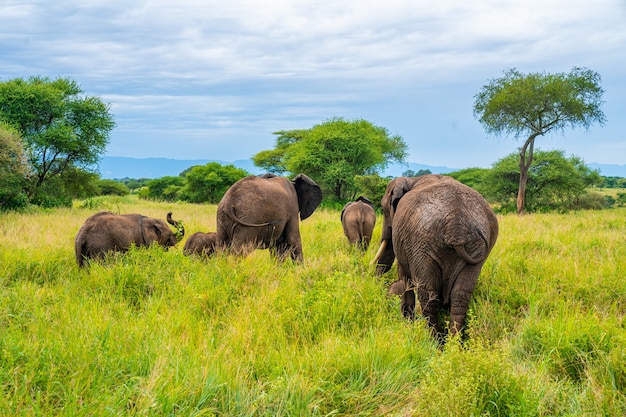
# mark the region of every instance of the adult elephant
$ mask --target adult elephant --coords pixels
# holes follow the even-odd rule
[[[453,335],[463,329],[469,304],[482,267],[496,242],[498,231],[497,219],[487,201],[476,191],[450,177],[438,175],[426,175],[413,178],[400,177],[390,181],[381,202],[384,215],[380,248],[375,258],[378,273],[388,272],[397,257],[398,281],[391,286],[401,298],[401,308],[405,317],[414,318],[416,292],[422,311],[435,335],[442,336],[443,328],[438,319],[440,311],[444,309],[450,314],[449,334]]]
[[[166,217],[167,222],[178,228],[175,233],[163,220],[148,217],[138,214],[126,214],[120,215],[109,212],[100,212],[89,217],[79,230],[75,239],[75,255],[79,267],[84,266],[86,260],[102,258],[107,252],[126,252],[133,244],[137,246],[149,246],[155,242],[165,248],[176,245],[184,235],[184,228],[182,223],[174,221],[170,211]]]
[[[343,209],[340,217],[345,236],[352,245],[356,245],[360,249],[365,250],[369,247],[376,221],[376,216],[373,204],[370,200],[360,195],[355,201],[347,203]]]
[[[303,254],[298,220],[304,220],[310,216],[319,205],[322,199],[321,189],[310,177],[300,173],[292,180],[272,174],[266,174],[261,176],[248,176],[233,184],[225,194],[219,204],[217,211],[217,237],[219,244],[237,254],[244,255],[257,248],[262,249],[269,248],[272,254],[282,261],[289,257],[297,261],[303,261]]]

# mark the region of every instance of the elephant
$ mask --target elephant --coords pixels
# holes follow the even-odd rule
[[[362,250],[367,250],[371,240],[376,221],[376,216],[373,204],[370,200],[360,195],[355,201],[347,203],[343,209],[340,217],[344,232],[350,243],[356,246]]]
[[[185,243],[183,250],[184,255],[198,255],[209,256],[215,252],[217,248],[217,232],[212,232],[206,233],[200,232],[196,232],[189,237]]]
[[[388,271],[397,257],[398,280],[391,285],[390,291],[401,296],[401,310],[404,316],[410,319],[415,317],[415,292],[432,334],[442,341],[444,327],[439,321],[439,313],[449,313],[449,335],[463,334],[468,306],[481,270],[497,239],[498,233],[498,221],[491,207],[480,193],[450,177],[434,174],[429,174],[413,178],[401,177],[391,180],[381,201],[383,216],[381,244],[373,262],[377,263],[377,273],[382,274]]]
[[[310,178],[304,174],[299,174],[292,180],[272,174],[266,174],[259,176],[248,176],[233,184],[226,192],[218,205],[216,222],[217,226],[217,238],[220,245],[231,250],[235,254],[245,256],[255,249],[270,249],[270,253],[281,261],[291,257],[294,261],[303,262],[303,254],[299,224],[299,220],[304,220],[310,216],[321,203],[322,195],[320,187]]]
[[[126,214],[120,215],[109,212],[100,212],[89,217],[79,230],[75,239],[75,255],[79,267],[83,267],[87,259],[102,259],[107,252],[126,252],[133,244],[137,246],[149,246],[155,242],[166,249],[177,244],[184,235],[184,227],[181,222],[173,221],[171,211],[166,216],[167,222],[175,227],[177,231],[173,231],[163,220],[147,217],[140,214]]]

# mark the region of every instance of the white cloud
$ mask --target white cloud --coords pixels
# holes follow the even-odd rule
[[[160,0],[56,0],[3,0],[0,4],[0,68],[2,79],[32,75],[69,76],[79,82],[88,94],[99,95],[111,103],[118,125],[112,136],[112,149],[124,149],[115,142],[148,133],[172,131],[181,138],[189,137],[189,154],[193,155],[196,138],[204,135],[214,141],[244,137],[265,137],[262,144],[273,143],[271,132],[286,128],[305,128],[332,116],[367,117],[412,141],[415,154],[449,158],[456,167],[462,157],[446,154],[428,141],[428,137],[440,137],[443,143],[458,143],[459,153],[469,156],[472,139],[484,146],[486,136],[471,115],[471,100],[482,84],[513,66],[523,71],[567,71],[574,66],[587,66],[601,73],[608,89],[618,89],[626,78],[623,52],[626,48],[626,14],[623,1],[541,0],[516,1],[490,0],[475,2],[410,0],[358,1],[271,0],[263,2],[247,0],[180,0],[176,2]],[[607,138],[615,138],[626,126],[618,121],[602,131]],[[607,114],[623,109],[625,97],[607,102]],[[170,149],[151,146],[152,156],[165,156]],[[442,129],[455,119],[458,129]],[[606,162],[622,158],[607,152]],[[432,109],[444,113],[440,121]]]

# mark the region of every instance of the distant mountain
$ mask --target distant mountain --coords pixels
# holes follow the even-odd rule
[[[216,160],[182,160],[163,158],[136,158],[105,156],[101,161],[99,169],[102,178],[107,179],[138,178],[160,178],[166,176],[176,176],[190,167],[198,165],[205,165],[210,162],[217,162],[223,165],[231,164],[248,172],[255,175],[264,173],[264,171],[254,165],[252,160],[238,160],[231,162]],[[383,176],[391,176],[396,177],[409,170],[416,172],[423,170],[429,170],[433,173],[447,173],[457,170],[452,168],[437,166],[432,166],[414,163],[410,163],[401,165],[397,164],[390,165],[383,173]]]
[[[243,160],[231,162],[216,160],[181,160],[165,158],[136,158],[104,156],[100,162],[99,169],[102,178],[107,179],[113,179],[132,178],[136,179],[145,178],[160,178],[166,176],[176,176],[185,170],[193,166],[200,165],[205,165],[210,162],[218,162],[223,165],[232,164],[239,168],[244,169],[252,174],[258,174],[263,173],[260,169],[254,166],[251,160]]]
[[[601,176],[610,177],[619,177],[626,178],[626,165],[606,164],[590,163],[586,165],[590,168],[599,170]]]
[[[205,165],[210,162],[218,162],[224,165],[231,164],[248,172],[255,175],[264,173],[264,171],[254,165],[251,159],[234,161],[230,162],[217,160],[181,160],[165,158],[135,158],[104,156],[101,162],[99,169],[102,178],[107,179],[138,178],[160,178],[166,176],[176,176],[191,166],[200,165]],[[455,171],[459,169],[442,166],[433,166],[415,163],[391,164],[381,175],[397,177],[410,170],[416,173],[422,170],[428,170],[432,173],[443,174]],[[626,165],[615,165],[591,163],[587,167],[599,170],[602,176],[613,176],[626,178]]]

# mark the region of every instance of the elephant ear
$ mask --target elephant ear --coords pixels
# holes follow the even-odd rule
[[[304,220],[312,214],[322,201],[322,193],[320,187],[310,178],[304,174],[298,174],[292,182],[294,185],[298,198],[298,202],[300,214],[300,219]]]
[[[366,204],[367,204],[373,208],[374,208],[374,206],[373,202],[369,199],[363,196],[359,196],[355,201],[360,201]]]
[[[395,211],[400,200],[406,192],[410,191],[412,187],[412,183],[410,179],[406,177],[399,177],[394,180],[394,185],[391,191],[391,204],[394,210]]]

